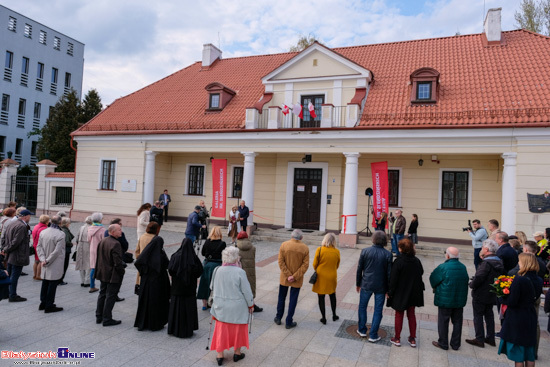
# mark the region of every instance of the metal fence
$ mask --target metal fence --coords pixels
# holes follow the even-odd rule
[[[38,176],[11,176],[10,200],[17,202],[18,206],[23,206],[31,210],[35,210],[37,206],[37,200]]]
[[[291,112],[282,116],[282,120],[281,127],[285,129],[320,127],[323,116],[323,110],[321,109],[317,114],[317,119],[314,121],[308,121],[304,122],[297,116]],[[330,127],[346,127],[346,122],[347,106],[334,106],[332,109],[332,113],[330,117],[328,117],[330,122]],[[259,114],[258,121],[258,129],[268,129],[269,109],[263,109],[261,114]],[[303,126],[307,124],[307,127]]]
[[[73,188],[71,187],[55,187],[55,200],[54,205],[69,206],[71,206],[72,202],[72,192]]]

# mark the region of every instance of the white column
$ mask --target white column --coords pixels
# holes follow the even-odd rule
[[[155,200],[155,195],[154,191],[155,187],[155,158],[158,152],[150,151],[145,151],[145,168],[144,175],[143,198],[143,203],[149,203],[153,205]]]
[[[501,154],[504,160],[502,180],[502,195],[501,218],[501,229],[510,235],[515,233],[516,221],[516,181],[517,153],[513,152],[509,152]]]
[[[343,211],[342,226],[342,234],[350,234],[354,235],[357,234],[357,216],[358,182],[358,159],[360,154],[355,152],[353,153],[343,153],[346,157],[345,181],[344,186]]]
[[[242,197],[241,199],[245,201],[245,205],[249,208],[250,214],[248,219],[247,226],[251,227],[253,224],[254,193],[254,187],[255,165],[255,157],[259,154],[254,152],[241,152],[244,156],[243,184],[242,187]]]

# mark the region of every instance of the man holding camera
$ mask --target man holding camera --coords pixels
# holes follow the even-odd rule
[[[469,234],[472,239],[472,245],[474,249],[474,264],[476,271],[482,260],[479,255],[481,251],[483,242],[488,238],[488,234],[485,228],[481,224],[479,219],[474,219],[472,222],[472,227],[468,228],[467,230]]]

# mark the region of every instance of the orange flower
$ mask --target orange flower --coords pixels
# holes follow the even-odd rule
[[[511,291],[507,288],[503,289],[503,291],[504,294],[509,294],[510,292]]]

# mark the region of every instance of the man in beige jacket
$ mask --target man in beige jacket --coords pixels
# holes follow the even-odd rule
[[[285,303],[289,287],[291,288],[290,293],[289,307],[286,322],[286,328],[289,329],[294,327],[298,324],[292,320],[295,310],[300,290],[303,283],[303,278],[309,266],[309,248],[302,241],[303,235],[301,230],[297,229],[292,232],[291,240],[283,243],[280,248],[278,257],[278,261],[281,271],[277,310],[277,314],[273,321],[278,325],[281,325],[281,320],[284,313]]]

